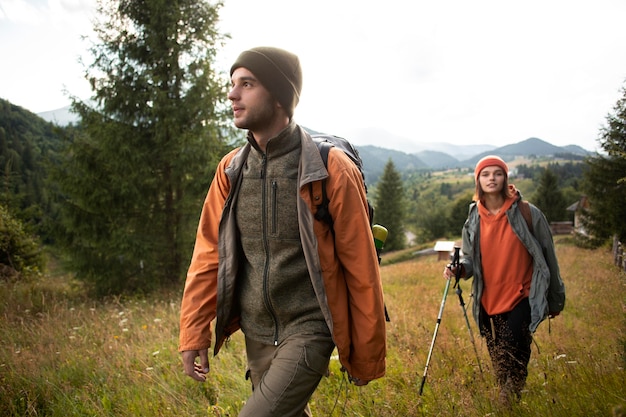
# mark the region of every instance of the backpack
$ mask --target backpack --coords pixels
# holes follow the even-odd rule
[[[328,155],[331,147],[336,147],[343,151],[358,168],[362,176],[366,194],[367,194],[367,186],[365,182],[365,176],[363,170],[363,163],[357,150],[348,140],[337,136],[331,135],[316,134],[311,136],[318,148],[325,167],[327,168],[328,164]],[[329,200],[326,191],[325,181],[322,181],[322,202],[317,207],[315,218],[320,221],[324,221],[330,225],[331,230],[334,234],[333,224],[333,220],[328,208]],[[369,199],[367,201],[370,226],[373,226],[374,209]]]
[[[343,151],[358,168],[362,176],[366,195],[367,193],[367,186],[365,182],[365,176],[363,170],[363,163],[356,148],[347,140],[338,136],[330,135],[317,134],[311,136],[318,148],[325,167],[327,168],[328,164],[328,155],[331,147],[336,147]],[[333,224],[333,220],[328,207],[329,201],[326,191],[326,180],[321,182],[322,194],[322,202],[316,206],[315,218],[319,221],[323,221],[329,224],[332,233],[334,234]],[[367,202],[370,227],[373,227],[374,209],[368,198]],[[384,305],[385,320],[390,323],[390,319],[386,305]],[[379,264],[380,262],[380,254],[379,256]]]
[[[532,222],[532,218],[528,201],[524,200],[521,200],[518,205],[519,209],[527,224],[529,230],[532,235],[534,235],[534,232]]]

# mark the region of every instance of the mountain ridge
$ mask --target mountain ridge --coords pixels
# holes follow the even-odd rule
[[[579,157],[583,157],[592,153],[577,145],[557,146],[546,141],[535,137],[528,138],[519,142],[499,147],[487,144],[478,144],[458,145],[445,142],[420,142],[391,133],[381,128],[360,128],[351,130],[347,138],[357,149],[363,161],[365,177],[368,183],[375,183],[382,174],[384,167],[389,159],[393,161],[396,168],[401,173],[424,170],[438,170],[458,168],[472,168],[479,159],[486,155],[495,154],[506,160],[510,160],[520,156],[530,156],[571,155]],[[78,123],[79,119],[75,114],[70,111],[70,105],[62,108],[36,114],[46,121],[62,126]],[[306,127],[305,129],[313,133],[321,133]]]

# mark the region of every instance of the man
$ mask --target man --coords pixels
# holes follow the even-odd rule
[[[180,343],[185,373],[196,380],[205,381],[209,370],[208,351],[211,341],[210,323],[216,318],[214,355],[230,335],[241,328],[245,336],[248,367],[253,392],[238,416],[310,416],[308,401],[328,368],[331,353],[336,345],[342,366],[356,385],[363,385],[385,374],[386,344],[383,299],[376,254],[369,222],[366,198],[360,172],[341,150],[331,149],[326,169],[316,146],[307,133],[291,119],[302,88],[302,75],[298,56],[278,48],[259,47],[242,52],[231,68],[231,88],[228,97],[232,104],[235,126],[248,131],[246,145],[229,153],[220,162],[204,203],[181,306]],[[321,180],[326,181],[330,212],[334,220],[334,234],[327,223],[314,219],[315,204],[321,201]]]

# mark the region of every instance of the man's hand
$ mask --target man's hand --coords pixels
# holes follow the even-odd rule
[[[185,374],[197,381],[202,382],[206,382],[206,376],[209,372],[210,369],[208,359],[208,349],[197,350],[183,351],[182,354],[183,365]],[[195,362],[196,357],[200,357],[200,363]]]
[[[349,381],[355,385],[356,386],[363,386],[367,385],[369,381],[364,381],[358,378],[354,377],[348,376]]]
[[[364,386],[368,384],[370,382],[362,380],[359,378],[354,377],[348,373],[346,369],[342,366],[341,368],[341,372],[346,372],[348,377],[348,381],[353,384],[357,386]]]

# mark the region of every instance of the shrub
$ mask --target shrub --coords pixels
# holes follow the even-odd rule
[[[40,245],[35,237],[28,234],[25,230],[21,222],[12,216],[4,206],[0,205],[0,278],[11,279],[15,279],[25,275],[37,274],[43,269],[43,258]]]

